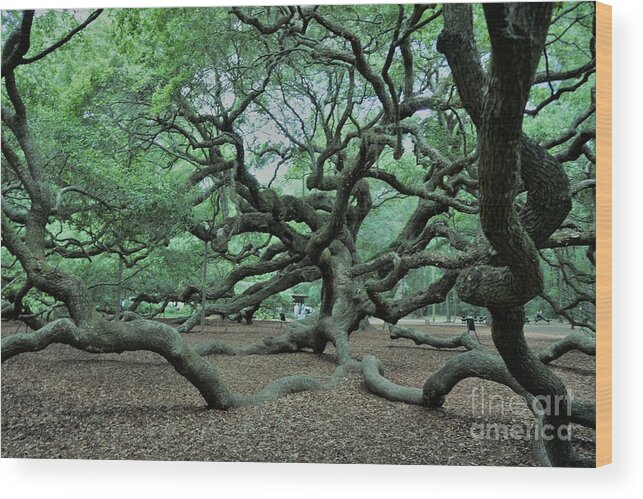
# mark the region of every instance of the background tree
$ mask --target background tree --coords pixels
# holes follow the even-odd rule
[[[350,368],[363,374],[368,389],[390,399],[438,407],[455,384],[470,375],[505,384],[525,398],[542,424],[564,429],[571,421],[593,426],[592,404],[567,399],[565,387],[544,364],[575,347],[591,354],[594,340],[590,333],[576,332],[547,352],[531,353],[522,334],[526,311],[546,308],[585,330],[594,330],[594,78],[595,64],[592,4],[552,6],[543,4],[377,6],[130,10],[86,13],[3,13],[6,37],[3,43],[2,179],[3,317],[23,320],[35,331],[8,337],[2,341],[2,359],[62,342],[93,353],[147,349],[161,354],[201,392],[210,407],[223,408],[264,400],[284,393],[332,386],[304,375],[274,381],[250,398],[230,393],[207,354],[261,354],[334,348],[338,374]],[[369,315],[391,324],[432,304],[490,314],[498,357],[464,335],[443,343],[397,327],[390,334],[440,346],[467,348],[427,380],[424,390],[398,386],[384,379],[378,359],[353,357],[349,337]],[[305,288],[319,304],[316,315],[291,324],[283,334],[238,348],[212,341],[190,349],[181,337],[210,314],[251,319],[261,306],[273,308],[284,291]],[[543,464],[582,465],[566,438],[556,438],[541,449]],[[191,304],[175,326],[150,320],[172,302]],[[559,406],[538,404],[545,397],[557,398]]]

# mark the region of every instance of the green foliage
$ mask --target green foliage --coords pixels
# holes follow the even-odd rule
[[[195,204],[192,200],[207,187],[187,181],[199,166],[184,159],[188,154],[205,161],[213,151],[186,142],[168,126],[190,127],[179,115],[178,109],[206,116],[217,112],[230,116],[252,92],[259,93],[232,127],[244,142],[245,167],[258,178],[258,189],[266,191],[270,181],[275,194],[314,195],[304,184],[332,132],[320,125],[320,116],[330,116],[335,127],[345,109],[351,72],[346,64],[328,60],[295,46],[287,36],[260,36],[225,9],[183,8],[175,9],[118,9],[105,12],[87,29],[39,62],[19,68],[17,76],[32,128],[56,191],[72,185],[79,190],[65,193],[60,209],[47,228],[60,240],[94,241],[110,248],[101,255],[71,259],[52,254],[52,263],[84,279],[100,305],[114,306],[119,252],[127,253],[124,293],[174,294],[191,284],[202,284],[203,243],[193,235],[194,229],[225,222],[216,193]],[[423,131],[432,149],[451,161],[473,153],[476,146],[475,130],[460,102],[445,62],[435,45],[443,23],[440,17],[412,35],[412,51],[417,65],[414,86],[444,99],[446,107],[419,112],[407,122]],[[385,182],[367,179],[374,207],[365,219],[355,245],[363,262],[388,250],[417,207],[419,199],[395,193]],[[547,49],[538,71],[557,71],[582,66],[591,56],[593,3],[556,6]],[[400,11],[397,5],[320,6],[322,15],[359,35],[368,63],[379,70],[384,65],[391,33]],[[586,82],[523,122],[525,131],[535,140],[543,143],[558,136],[591,106],[595,78],[592,74]],[[395,175],[403,185],[420,186],[436,163],[418,153],[412,139],[404,137],[404,154],[395,160],[392,147],[386,146],[373,168]],[[84,19],[88,12],[53,10],[39,12],[34,21],[30,55],[48,47]],[[346,123],[345,136],[376,116],[381,108],[371,85],[354,69],[355,119]],[[479,235],[478,217],[451,209],[439,219],[471,242]],[[423,290],[441,271],[425,268],[411,272],[394,293],[403,297]],[[576,195],[570,220],[585,226],[594,222],[592,190]],[[560,284],[557,270],[543,263],[547,292],[562,305],[571,298],[570,288]],[[474,30],[483,65],[489,65],[489,41],[481,6],[474,7]],[[207,284],[219,283],[235,266],[210,249]],[[225,242],[231,255],[266,242],[266,234],[240,233]],[[528,107],[533,108],[573,81],[534,85]],[[594,168],[582,157],[565,165],[572,184],[595,176]],[[313,22],[305,36],[322,39],[324,48],[347,52],[348,46]],[[267,299],[256,316],[271,317],[278,305],[290,306],[290,290]],[[253,7],[246,11],[269,25],[283,14],[278,7]],[[565,254],[580,272],[592,273],[591,264],[582,250],[569,250]],[[304,283],[294,289],[308,295],[313,308],[319,305],[320,283]],[[3,37],[20,23],[20,12],[2,11]],[[215,148],[223,160],[235,160],[237,152],[233,139]],[[359,156],[359,140],[351,139],[342,152],[345,162]],[[398,88],[404,77],[404,67],[397,58],[389,73]],[[312,231],[305,222],[290,220],[287,227],[306,237]],[[33,291],[25,299],[35,310],[44,310],[43,297]],[[321,166],[327,176],[339,170],[339,158],[331,157]],[[3,247],[3,276],[21,272],[6,267],[12,259]],[[250,282],[263,282],[276,274],[264,274],[236,287],[238,293]],[[527,306],[529,313],[548,306],[539,298]],[[238,215],[240,208],[231,197],[228,216]],[[447,185],[436,185],[436,194],[451,196]],[[446,250],[441,239],[430,244],[429,250]],[[459,309],[464,313],[484,314],[471,306]],[[581,127],[593,127],[595,118],[591,115]],[[457,199],[473,199],[471,194],[460,191]],[[565,149],[567,143],[550,150],[555,154]],[[424,16],[432,15],[440,6],[432,6]],[[555,261],[559,255],[550,252],[545,255]],[[259,260],[253,255],[245,263]]]

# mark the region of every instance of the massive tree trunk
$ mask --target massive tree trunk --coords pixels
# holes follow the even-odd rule
[[[235,8],[232,13],[245,28],[258,31],[267,51],[279,47],[280,52],[256,60],[266,60],[266,77],[248,93],[244,81],[229,81],[235,103],[228,109],[218,95],[207,105],[209,95],[177,93],[173,116],[145,116],[131,133],[149,147],[160,147],[160,154],[197,168],[186,183],[188,190],[212,183],[195,194],[192,209],[219,193],[211,223],[185,221],[185,236],[198,238],[204,247],[201,287],[188,284],[184,292],[141,293],[122,321],[107,322],[98,314],[83,281],[48,261],[49,249],[63,256],[88,256],[84,249],[64,250],[46,232],[70,186],[59,190],[38,149],[15,78],[18,67],[37,61],[67,41],[82,27],[35,58],[27,57],[33,13],[25,13],[21,25],[7,39],[1,64],[9,104],[1,110],[8,136],[3,135],[2,153],[24,197],[17,203],[3,200],[2,243],[20,261],[28,282],[13,303],[19,314],[20,297],[34,287],[66,305],[70,318],[39,326],[34,333],[12,335],[2,341],[3,360],[59,342],[93,353],[148,350],[162,355],[199,390],[209,407],[223,408],[274,399],[282,394],[331,387],[348,369],[361,373],[368,390],[390,400],[440,408],[453,386],[469,376],[504,384],[523,397],[536,414],[539,428],[561,430],[571,421],[592,424],[592,405],[568,400],[564,384],[544,365],[573,348],[592,354],[596,346],[591,337],[571,336],[536,354],[527,347],[522,328],[525,303],[543,292],[539,249],[566,245],[570,238],[558,231],[570,210],[570,186],[559,160],[522,133],[522,119],[551,16],[550,5],[493,4],[484,6],[492,53],[489,75],[483,70],[475,44],[471,5],[451,4],[444,6],[444,26],[437,49],[445,54],[462,103],[448,96],[452,83],[440,60],[423,79],[414,77],[413,61],[414,33],[441,15],[439,8],[427,19],[428,6],[400,7],[394,29],[364,46],[357,33],[320,9],[292,8],[273,25]],[[354,358],[348,338],[368,315],[392,324],[429,304],[446,302],[447,316],[458,311],[458,299],[490,309],[493,340],[501,356],[486,351],[469,333],[446,339],[399,327],[390,328],[391,338],[405,338],[437,348],[464,348],[426,381],[424,387],[405,387],[386,380],[382,364],[374,357]],[[298,284],[321,280],[320,314],[290,324],[283,334],[239,347],[212,340],[190,348],[179,335],[195,328],[209,314],[250,319],[263,301]],[[326,384],[305,375],[278,379],[253,396],[232,395],[205,355],[253,355],[308,351],[324,353],[331,345],[336,353],[337,370]],[[374,206],[370,190],[380,181],[395,195],[417,198],[417,206],[394,242],[364,262],[358,248],[360,228]],[[311,158],[311,174],[302,173],[307,187],[299,198],[261,184],[250,171],[272,155],[284,163],[302,154]],[[202,308],[176,328],[142,319],[133,313],[140,302],[192,301],[198,295]],[[426,169],[417,185],[407,185],[388,168],[377,164],[388,146],[395,161],[403,158],[402,133],[413,143],[416,165]],[[329,77],[299,82],[283,82],[282,77],[300,64],[281,48],[292,44],[297,55],[323,65],[330,59]],[[445,147],[430,144],[425,130],[408,119],[419,109],[430,109],[448,134],[461,134]],[[261,147],[246,138],[247,108],[276,126],[282,139]],[[576,464],[568,440],[557,437],[543,446],[548,464]],[[214,258],[224,258],[237,266],[220,282],[206,287],[209,249]],[[410,270],[431,267],[431,283],[416,293],[401,293]],[[457,108],[462,104],[477,129],[478,146],[472,154]],[[457,234],[455,212],[468,215],[479,235]],[[267,242],[249,244],[238,253],[236,236],[267,235]],[[303,119],[288,101],[299,92],[294,102],[310,102],[314,111]],[[388,71],[394,68],[404,73],[402,93]],[[94,241],[97,254],[120,245]],[[237,295],[238,284],[250,277],[258,279]],[[293,116],[306,141],[286,123]],[[374,107],[364,119],[362,105],[367,99]],[[117,311],[120,307],[122,270],[119,266]],[[284,115],[278,117],[273,109],[284,105]],[[590,230],[582,238],[591,245]],[[280,64],[288,71],[272,72]],[[315,131],[308,135],[309,118]]]
[[[509,267],[504,291],[510,289],[512,296],[486,303],[492,316],[492,334],[494,342],[509,371],[522,387],[537,398],[541,398],[544,423],[552,427],[553,438],[544,443],[551,463],[556,466],[566,466],[572,462],[572,449],[570,444],[568,402],[565,386],[538,358],[528,347],[523,334],[524,316],[523,303],[541,293],[543,282],[535,243],[542,238],[549,237],[567,215],[569,204],[557,210],[557,205],[544,207],[538,202],[519,220],[512,200],[516,193],[524,155],[521,145],[523,113],[547,32],[552,5],[485,5],[485,13],[492,44],[492,66],[479,129],[481,217],[483,231],[503,263]],[[531,199],[549,198],[548,187],[537,182],[525,183]],[[554,192],[562,191],[559,186]]]
[[[563,222],[571,206],[568,182],[559,164],[545,152],[522,134],[522,121],[525,108],[550,21],[551,4],[486,4],[484,9],[492,47],[492,62],[488,79],[481,71],[471,27],[470,6],[446,6],[445,11],[445,27],[439,47],[446,54],[464,104],[478,129],[480,192],[480,216],[483,231],[493,250],[493,255],[485,258],[460,276],[459,293],[463,300],[488,307],[492,318],[492,335],[496,346],[514,379],[534,397],[543,399],[543,424],[553,427],[554,438],[543,443],[551,465],[566,466],[574,462],[568,432],[569,419],[567,393],[564,385],[538,358],[527,346],[523,332],[524,316],[523,305],[542,291],[543,281],[537,249]],[[527,202],[519,215],[516,211],[514,201],[521,180],[527,192]],[[487,89],[483,97],[483,82]]]
[[[198,389],[210,408],[226,409],[233,405],[233,396],[222,380],[214,366],[191,349],[174,329],[169,326],[156,322],[141,320],[126,322],[115,321],[109,322],[98,318],[79,327],[72,320],[62,319],[52,322],[40,329],[31,333],[21,333],[12,335],[2,340],[2,363],[21,353],[39,351],[54,343],[65,344],[92,353],[119,353],[130,351],[144,350],[154,352],[164,357],[175,369]]]
[[[543,415],[537,398],[511,375],[502,357],[487,350],[468,332],[461,335],[444,338],[437,338],[422,332],[403,328],[395,327],[390,330],[393,339],[406,338],[413,340],[416,344],[427,345],[440,349],[465,348],[466,352],[453,356],[438,370],[428,378],[422,389],[406,387],[392,383],[384,377],[383,366],[374,356],[366,356],[362,361],[362,368],[365,384],[369,390],[389,400],[440,408],[445,402],[448,395],[456,385],[465,379],[473,377],[505,385],[525,400],[529,409],[533,411],[541,421],[540,426],[544,424],[542,420]],[[577,399],[573,399],[569,408],[571,421],[595,429],[595,407],[593,403]]]
[[[53,266],[47,261],[45,237],[48,220],[55,212],[51,182],[30,128],[26,109],[15,80],[15,69],[30,62],[25,56],[29,48],[33,11],[27,11],[23,16],[22,25],[8,38],[3,51],[2,70],[13,111],[3,108],[1,118],[11,131],[24,157],[24,163],[3,135],[2,151],[28,192],[31,203],[30,209],[19,217],[26,227],[22,236],[11,226],[7,217],[2,217],[2,243],[19,261],[32,285],[65,304],[71,318],[54,321],[31,333],[15,334],[2,339],[2,363],[21,353],[41,350],[51,344],[62,343],[91,353],[107,353],[143,350],[155,352],[167,359],[175,369],[198,389],[209,407],[221,409],[267,400],[280,394],[318,388],[318,383],[312,382],[306,377],[291,377],[273,382],[256,396],[236,397],[230,392],[213,365],[187,345],[177,330],[169,326],[155,322],[142,320],[108,322],[97,312],[83,281]],[[99,12],[90,16],[81,29],[98,16]]]

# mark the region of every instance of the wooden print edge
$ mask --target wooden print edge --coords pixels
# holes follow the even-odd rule
[[[596,2],[596,47],[597,61],[596,84],[596,124],[597,128],[596,145],[597,166],[596,171],[597,184],[596,189],[596,251],[597,273],[596,300],[596,467],[612,463],[612,286],[612,158],[612,6]]]

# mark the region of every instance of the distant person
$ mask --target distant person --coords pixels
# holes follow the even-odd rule
[[[473,332],[477,339],[480,344],[480,340],[477,334],[477,333],[475,325],[475,318],[472,316],[466,316],[465,319],[467,326],[467,332]]]
[[[280,320],[280,329],[286,323],[286,319],[285,310],[283,306],[280,306],[278,309],[279,316]]]
[[[294,305],[294,309],[293,313],[295,321],[296,320],[300,320],[305,318],[305,305],[302,303],[295,303]]]
[[[549,325],[550,320],[544,317],[543,312],[542,310],[538,310],[536,314],[535,323],[538,323],[538,321],[546,321]]]

